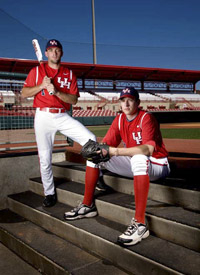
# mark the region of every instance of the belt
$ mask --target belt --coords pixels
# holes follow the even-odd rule
[[[44,112],[57,113],[64,113],[67,111],[63,108],[56,108],[42,107],[44,108],[39,107],[38,109],[37,107],[37,110],[44,111]]]

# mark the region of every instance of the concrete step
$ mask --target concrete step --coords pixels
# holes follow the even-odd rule
[[[63,213],[70,210],[72,207],[61,203],[58,203],[53,207],[45,209],[42,206],[43,197],[29,191],[9,196],[8,201],[10,210],[18,214],[58,236],[67,240],[103,258],[106,258],[114,264],[133,274],[163,274],[200,274],[200,271],[198,267],[199,261],[199,253],[164,240],[152,235],[148,238],[137,245],[126,248],[119,246],[116,242],[118,236],[125,230],[126,226],[109,220],[99,216],[88,219],[83,219],[67,222],[63,218]]]
[[[175,206],[155,201],[148,199],[146,211],[146,215],[151,232],[158,237],[199,252],[200,250],[200,226],[199,222],[200,218],[200,214]],[[95,191],[96,204],[99,215],[109,220],[123,224],[128,225],[134,214],[135,207],[133,195],[130,195],[114,191],[108,195],[98,191]],[[60,203],[66,203],[72,207],[77,206],[78,202],[83,200],[84,189],[84,185],[70,180],[55,178],[55,182],[58,200]],[[43,196],[43,187],[40,178],[36,178],[29,181],[30,190],[35,193]]]
[[[196,183],[192,185],[188,179],[184,178],[180,178],[169,177],[164,180],[155,182],[151,182],[150,187],[148,198],[154,200],[174,205],[178,205],[190,210],[199,211],[200,207],[200,186]],[[66,162],[54,163],[53,166],[53,172],[55,177],[64,177],[84,184],[85,176],[85,165],[64,161]],[[107,171],[104,171],[104,180],[106,184],[112,187],[116,191],[128,194],[134,194],[133,185],[133,180],[129,178],[121,177],[123,176],[116,175]]]
[[[0,244],[0,273],[3,275],[25,275],[29,274],[34,275],[40,275],[42,274],[27,263],[23,261],[23,260],[1,243]]]
[[[15,258],[16,266],[13,266],[9,259],[9,268],[4,265],[4,269],[0,271],[5,271],[2,274],[32,274],[34,275],[44,273],[49,275],[53,275],[57,274],[61,275],[66,274],[108,274],[125,275],[126,273],[105,260],[103,260],[92,255],[82,249],[42,228],[13,212],[7,209],[0,211],[0,241],[22,258],[20,267],[19,269],[18,262]],[[24,262],[23,259],[40,271],[40,273]],[[19,273],[15,273],[16,270]],[[10,253],[9,258],[10,260]]]

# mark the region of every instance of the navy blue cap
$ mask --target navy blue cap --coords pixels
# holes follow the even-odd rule
[[[52,39],[48,41],[46,45],[46,50],[49,48],[53,47],[57,47],[61,49],[62,51],[62,45],[59,41],[55,39]]]
[[[139,99],[139,94],[137,90],[133,87],[126,87],[121,91],[120,96],[119,100],[120,99],[126,97],[134,98],[133,97],[137,100]]]

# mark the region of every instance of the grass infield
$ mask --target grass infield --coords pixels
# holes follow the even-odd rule
[[[182,139],[200,139],[200,128],[172,128],[170,129],[161,129],[161,131],[163,138]],[[104,126],[88,126],[87,128],[92,132],[98,137],[104,137],[108,130],[110,126],[111,125],[106,125]]]

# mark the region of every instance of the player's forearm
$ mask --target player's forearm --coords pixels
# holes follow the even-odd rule
[[[128,148],[119,148],[109,147],[109,152],[110,156],[131,156],[131,157],[138,154],[142,154],[147,156],[151,156],[154,150],[154,147],[151,145],[140,145],[140,146]]]
[[[75,95],[73,95],[57,91],[55,95],[59,98],[66,103],[68,103],[74,105],[76,104],[78,100],[77,101],[77,96]]]
[[[41,85],[37,85],[39,86],[29,87],[24,87],[22,90],[21,96],[24,98],[30,97],[34,96],[43,89]]]

